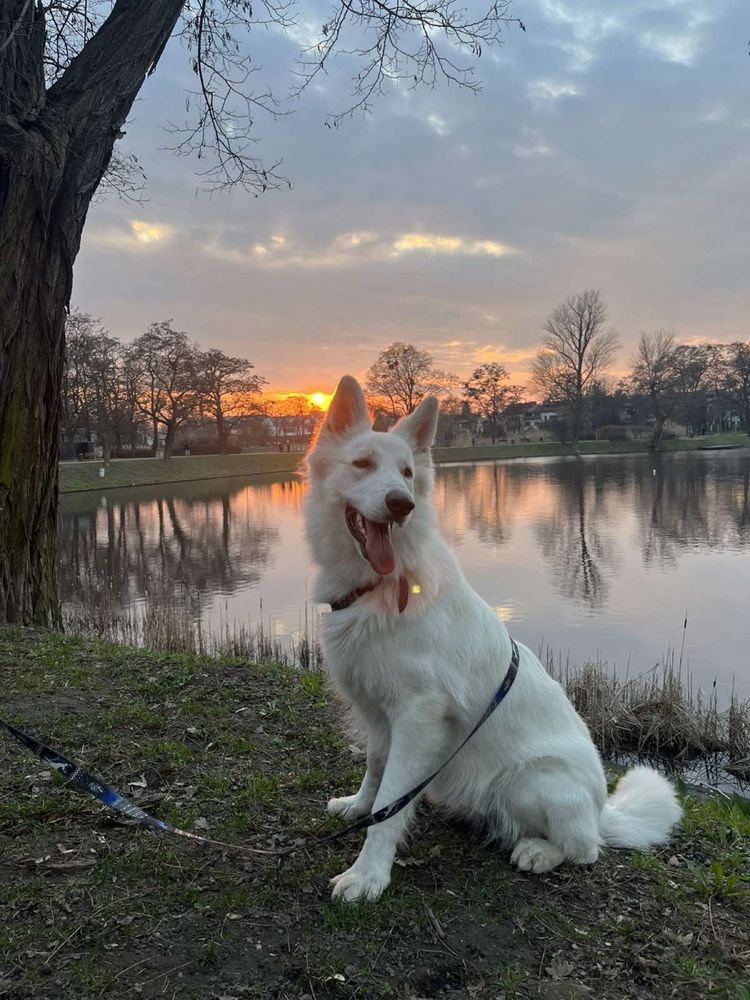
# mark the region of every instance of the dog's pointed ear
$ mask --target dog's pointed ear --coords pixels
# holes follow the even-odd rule
[[[438,414],[438,401],[436,397],[426,397],[419,404],[413,412],[399,421],[391,431],[405,439],[414,452],[426,451],[431,447],[436,433]]]
[[[339,382],[329,407],[323,429],[333,434],[342,434],[360,430],[370,429],[370,421],[363,392],[358,382],[352,376],[344,375]]]

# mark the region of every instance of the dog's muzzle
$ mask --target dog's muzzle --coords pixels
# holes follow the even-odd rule
[[[410,496],[392,490],[386,497],[386,505],[393,516],[389,521],[374,521],[367,518],[351,505],[347,505],[345,513],[347,528],[357,544],[362,555],[376,573],[382,576],[392,573],[395,568],[395,556],[391,536],[393,524],[401,524],[414,508],[414,503]]]

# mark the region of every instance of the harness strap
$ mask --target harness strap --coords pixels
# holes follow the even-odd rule
[[[286,856],[311,846],[331,845],[350,835],[390,819],[402,810],[432,782],[453,760],[506,697],[516,677],[520,656],[516,642],[511,638],[512,654],[510,664],[502,682],[482,715],[466,737],[437,770],[395,801],[369,814],[342,830],[323,837],[307,836],[290,847],[281,849],[263,849],[228,843],[183,830],[150,815],[95,777],[84,771],[75,763],[29,734],[0,719],[0,727],[65,778],[78,791],[92,796],[105,806],[157,831],[171,833],[203,844],[246,853],[276,856]]]
[[[515,641],[511,638],[512,653],[510,664],[503,680],[481,717],[461,743],[435,771],[412,789],[393,802],[362,818],[341,831],[317,840],[321,844],[331,844],[348,835],[368,828],[391,818],[403,809],[433,781],[453,760],[480,728],[489,718],[508,693],[516,677],[520,659],[518,647]]]

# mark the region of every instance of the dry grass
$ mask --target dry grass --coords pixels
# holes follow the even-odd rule
[[[613,759],[624,753],[666,760],[673,766],[701,759],[710,760],[718,774],[722,769],[744,780],[750,780],[750,702],[741,700],[732,692],[728,705],[722,706],[715,684],[707,694],[696,685],[672,652],[659,667],[638,675],[621,677],[602,662],[589,662],[581,666],[557,659],[548,651],[545,658],[548,671],[562,684],[574,706],[588,724],[595,742],[605,757]],[[320,670],[324,666],[319,638],[319,613],[308,604],[300,614],[299,637],[279,639],[261,620],[253,625],[226,622],[217,630],[206,629],[186,607],[175,606],[165,598],[151,602],[142,612],[115,613],[104,609],[92,614],[67,613],[64,627],[71,634],[166,652],[235,657],[262,664],[275,663],[298,666],[305,670]]]
[[[261,664],[275,663],[298,666],[306,670],[320,670],[323,665],[321,649],[318,639],[318,614],[307,605],[301,612],[299,636],[278,637],[264,624],[261,605],[261,619],[252,625],[236,621],[224,622],[216,629],[206,628],[188,608],[163,598],[154,600],[141,611],[130,609],[123,613],[105,606],[92,612],[68,611],[63,614],[64,630],[70,634],[158,651],[238,658]]]
[[[606,756],[624,752],[670,759],[676,763],[711,757],[738,777],[750,776],[750,702],[739,699],[733,690],[726,706],[722,707],[715,684],[708,693],[695,686],[690,675],[685,675],[672,654],[663,663],[645,673],[632,677],[620,677],[603,663],[587,663],[581,667],[557,662],[548,654],[546,668],[563,686],[576,709],[586,721],[597,745]]]

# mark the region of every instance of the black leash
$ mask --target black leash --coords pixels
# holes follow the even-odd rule
[[[65,778],[78,791],[92,796],[105,806],[151,829],[178,835],[203,844],[241,852],[279,857],[289,855],[309,846],[331,845],[350,835],[385,821],[400,812],[436,778],[458,754],[506,697],[516,677],[520,658],[517,643],[511,638],[512,653],[510,665],[500,686],[482,715],[470,732],[439,768],[408,792],[393,802],[364,817],[342,830],[323,837],[308,836],[288,848],[278,849],[262,849],[228,843],[183,830],[150,815],[113,789],[81,769],[78,765],[32,736],[0,719],[0,726],[13,738],[31,751]]]

